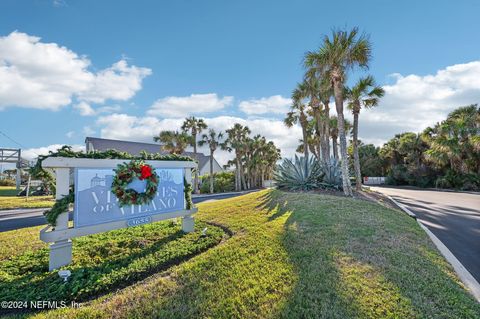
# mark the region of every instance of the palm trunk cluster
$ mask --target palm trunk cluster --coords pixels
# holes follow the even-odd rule
[[[235,190],[238,191],[263,187],[264,180],[271,179],[277,162],[280,158],[280,150],[276,148],[273,142],[268,142],[264,136],[257,135],[252,138],[249,136],[250,132],[249,128],[236,123],[232,128],[226,131],[228,137],[223,146],[224,149],[235,152],[235,160],[228,163],[235,166]]]

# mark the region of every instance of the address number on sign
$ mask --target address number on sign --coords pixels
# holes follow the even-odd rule
[[[136,226],[148,223],[150,223],[152,219],[151,218],[150,216],[146,216],[142,217],[130,219],[127,222],[127,226],[129,227]]]

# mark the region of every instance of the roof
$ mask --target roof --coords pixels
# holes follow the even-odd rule
[[[105,151],[111,149],[117,150],[118,151],[127,152],[133,155],[140,155],[140,151],[145,151],[148,153],[154,153],[169,154],[162,150],[160,144],[138,142],[118,140],[100,138],[90,137],[86,137],[85,142],[87,149],[87,151],[91,151],[89,144],[90,142],[94,151]],[[200,169],[206,165],[210,161],[210,156],[197,152],[196,160],[198,160],[198,166]],[[195,159],[194,153],[192,152],[184,152],[182,155],[188,156]]]

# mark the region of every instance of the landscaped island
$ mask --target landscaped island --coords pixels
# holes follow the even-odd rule
[[[113,287],[102,290],[107,294],[84,304],[80,309],[66,309],[25,315],[47,318],[82,317],[191,318],[205,317],[220,318],[475,318],[480,317],[480,306],[466,291],[451,268],[415,221],[399,211],[387,208],[375,203],[343,197],[304,193],[293,193],[268,190],[220,201],[200,204],[197,220],[215,233],[206,233],[216,243],[219,234],[216,227],[205,223],[212,223],[232,232],[232,236],[212,248],[169,268],[159,267],[160,271],[138,283],[117,291]],[[2,282],[15,281],[15,272],[25,271],[30,263],[37,265],[35,271],[49,271],[47,258],[34,262],[32,258],[42,249],[46,252],[46,245],[38,240],[38,227],[0,233],[0,259],[2,263],[0,278]],[[168,221],[127,230],[141,233],[143,228],[176,229]],[[108,233],[95,236],[95,243],[110,242],[113,238]],[[143,249],[137,246],[138,252],[128,257],[133,265],[139,262]],[[101,257],[103,251],[89,250],[91,261]],[[54,289],[63,283],[58,277],[57,282],[48,284],[45,289]],[[73,264],[78,264],[85,255],[74,254]],[[127,237],[123,236],[122,248],[133,243]],[[23,264],[17,263],[4,267],[12,259],[23,260]],[[200,228],[185,237],[194,238],[201,232]],[[24,284],[25,294],[36,286]],[[112,268],[102,267],[97,270],[106,273]],[[93,241],[90,236],[78,240]],[[2,286],[2,295],[9,284]]]

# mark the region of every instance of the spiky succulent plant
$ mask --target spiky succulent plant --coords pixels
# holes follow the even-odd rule
[[[330,160],[326,162],[322,162],[320,165],[320,169],[322,172],[322,180],[320,184],[321,187],[325,188],[342,189],[342,174],[340,162],[334,158],[330,158]]]
[[[307,160],[303,157],[298,157],[296,154],[293,161],[289,159],[284,159],[282,163],[278,165],[274,175],[274,179],[279,189],[280,188],[294,190],[311,190],[319,187],[322,180],[322,172],[320,163],[316,159],[312,157]]]

